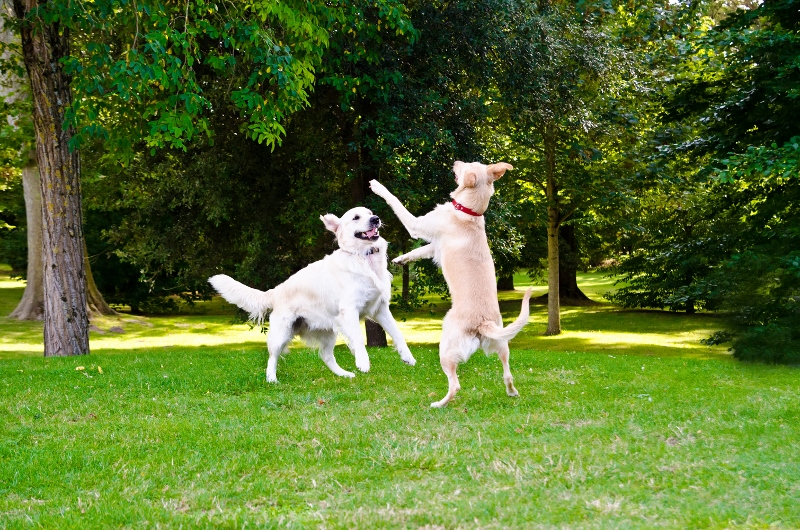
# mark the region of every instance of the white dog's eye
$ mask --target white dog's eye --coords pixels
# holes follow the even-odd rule
[[[360,216],[359,215],[355,215],[353,219],[355,221],[359,220],[360,218]]]

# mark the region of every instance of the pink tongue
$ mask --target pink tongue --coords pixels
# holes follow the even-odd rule
[[[377,233],[377,228],[374,228],[367,232],[365,232],[365,237],[369,237],[368,238],[374,237]]]

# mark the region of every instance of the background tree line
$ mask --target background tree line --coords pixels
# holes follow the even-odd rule
[[[560,333],[559,303],[582,303],[575,277],[578,269],[613,262],[623,284],[612,300],[628,307],[659,307],[677,311],[718,310],[730,318],[729,330],[709,340],[732,340],[736,356],[786,362],[800,360],[798,205],[798,2],[786,0],[739,5],[722,1],[617,1],[285,2],[164,4],[153,1],[106,0],[98,2],[16,2],[4,25],[19,36],[54,25],[70,40],[59,61],[73,100],[62,111],[72,153],[79,153],[83,229],[92,276],[107,301],[147,313],[211,295],[205,278],[221,270],[264,290],[334,248],[317,219],[321,212],[340,212],[358,203],[374,209],[387,222],[383,233],[397,255],[414,245],[383,204],[368,193],[368,180],[377,178],[391,187],[414,212],[425,212],[449,197],[453,160],[508,161],[516,168],[500,181],[486,222],[502,288],[519,269],[548,278],[549,334]],[[4,101],[3,164],[0,221],[2,257],[22,277],[26,274],[26,225],[21,172],[33,144],[34,97],[7,96]],[[425,291],[444,292],[441,276],[429,262],[397,270],[404,280],[395,301],[406,309],[417,307]],[[25,49],[10,39],[4,47],[5,80],[23,87]]]

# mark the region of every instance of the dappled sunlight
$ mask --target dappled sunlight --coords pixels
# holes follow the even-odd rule
[[[563,334],[546,338],[547,308],[542,304],[531,304],[530,324],[510,343],[513,350],[567,351],[627,355],[682,356],[697,358],[722,358],[730,356],[725,346],[706,347],[699,341],[720,328],[721,321],[712,314],[686,314],[653,310],[625,310],[608,303],[577,307],[562,306],[561,318]],[[123,313],[118,316],[97,318],[91,322],[90,347],[92,351],[125,352],[129,350],[209,346],[256,345],[266,350],[266,336],[259,327],[233,322],[234,308],[218,298],[194,305],[188,314],[142,317]],[[394,312],[399,328],[414,352],[437,350],[441,334],[441,320],[451,305],[435,296],[434,305],[411,313]],[[43,355],[42,322],[23,322],[0,317],[0,359]],[[516,290],[498,293],[505,326],[518,316],[525,285],[518,282]],[[6,278],[0,278],[0,305],[11,311],[22,294],[24,283]],[[592,289],[608,289],[613,281],[598,272],[579,274],[580,285],[590,293]],[[296,338],[289,346],[294,350],[308,347]],[[546,293],[546,287],[536,286],[533,292],[534,297]],[[340,336],[337,345],[346,344]]]
[[[629,354],[668,357],[678,356],[705,359],[731,356],[724,346],[705,346],[699,341],[710,335],[710,330],[707,332],[678,332],[658,334],[650,333],[616,333],[592,331],[564,331],[558,336],[530,335],[522,335],[512,342],[513,349],[531,349],[553,351],[599,352],[624,355]]]

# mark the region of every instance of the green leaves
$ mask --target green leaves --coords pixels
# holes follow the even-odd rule
[[[772,143],[770,147],[762,146],[749,146],[745,152],[740,154],[730,153],[729,157],[719,161],[726,167],[717,171],[719,181],[726,183],[733,183],[738,180],[751,177],[780,181],[786,179],[800,177],[800,136],[795,136],[779,148],[777,143]]]
[[[65,61],[65,68],[71,76],[75,102],[68,114],[68,123],[77,130],[72,147],[78,147],[90,137],[101,137],[124,160],[131,158],[130,146],[140,143],[154,148],[167,147],[182,149],[200,135],[212,136],[207,115],[213,111],[211,93],[225,92],[246,122],[242,131],[256,141],[275,147],[286,134],[282,121],[307,104],[329,43],[331,32],[353,30],[378,33],[391,30],[403,33],[412,31],[401,5],[389,0],[363,6],[346,2],[263,1],[243,2],[228,0],[210,2],[203,0],[175,3],[156,0],[98,0],[88,3],[53,1],[36,9],[26,23],[36,24],[38,20],[61,23],[72,35],[74,52]],[[363,48],[360,58],[376,53]]]

